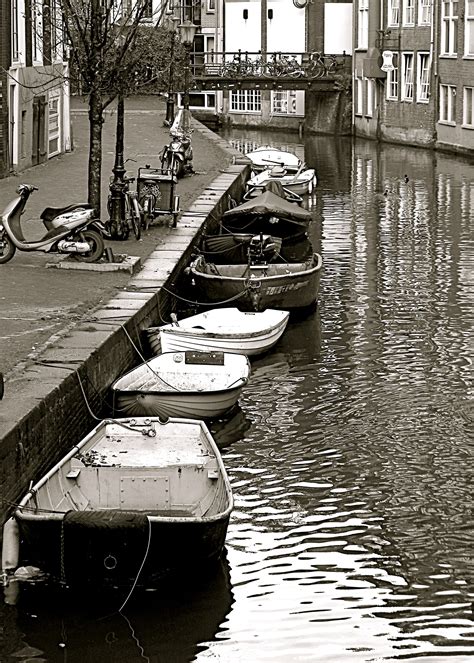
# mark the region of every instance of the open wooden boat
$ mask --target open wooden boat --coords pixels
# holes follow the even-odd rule
[[[114,412],[129,416],[159,416],[163,417],[178,416],[200,419],[220,416],[236,404],[244,385],[249,381],[250,367],[247,357],[241,354],[214,352],[185,351],[183,352],[166,352],[151,359],[125,374],[112,385],[114,404]]]
[[[250,152],[247,152],[246,155],[250,160],[252,164],[252,168],[257,171],[264,170],[276,165],[285,167],[289,170],[297,171],[302,165],[301,159],[294,153],[276,148],[268,145],[264,145]]]
[[[91,582],[95,584],[148,583],[174,570],[199,569],[206,563],[219,558],[223,550],[233,499],[230,484],[218,449],[206,425],[202,421],[171,419],[164,423],[157,418],[104,420],[33,486],[21,500],[18,508],[4,526],[2,568],[8,578],[20,564],[31,564],[69,585]]]
[[[311,194],[317,184],[317,180],[315,170],[310,168],[291,172],[285,168],[280,166],[274,167],[257,173],[249,179],[246,185],[247,191],[253,191],[256,193],[263,190],[266,184],[271,181],[278,181],[287,189],[294,193],[301,195]]]
[[[172,352],[189,350],[210,352],[214,350],[229,353],[237,353],[252,356],[266,352],[276,344],[285,331],[289,318],[289,311],[269,309],[259,312],[243,312],[237,308],[227,307],[218,309],[212,309],[163,326],[149,328],[147,332],[151,347],[153,352]]]
[[[316,303],[318,294],[322,259],[319,254],[315,253],[305,262],[289,263],[240,264],[218,265],[206,261],[203,256],[198,256],[191,264],[189,268],[200,301],[204,301],[215,305],[233,298],[242,310],[261,311],[268,308],[282,309],[290,311],[295,309],[308,308]]]

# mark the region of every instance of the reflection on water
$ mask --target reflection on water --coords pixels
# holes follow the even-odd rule
[[[19,630],[16,639],[9,642],[0,651],[0,661],[10,660],[36,662],[43,661],[77,663],[155,662],[160,661],[183,663],[194,660],[201,647],[201,643],[214,638],[231,607],[233,601],[227,560],[223,559],[212,572],[203,573],[201,577],[183,582],[173,581],[152,592],[139,592],[126,602],[126,594],[110,594],[98,597],[72,595],[64,590],[37,587],[23,588],[18,606],[3,606],[3,622],[12,624],[15,620]]]
[[[134,634],[121,617],[113,626],[130,660],[140,660],[135,636],[139,635],[144,653],[153,660],[239,662],[246,661],[320,661],[326,663],[388,661],[468,661],[474,656],[474,520],[472,510],[474,415],[472,358],[474,331],[474,167],[466,162],[420,150],[317,136],[308,138],[304,146],[291,143],[298,137],[234,131],[229,137],[242,145],[271,143],[298,152],[318,173],[318,187],[310,205],[314,219],[310,232],[313,245],[324,256],[318,310],[305,318],[293,318],[275,350],[252,360],[252,374],[236,412],[214,429],[233,485],[235,505],[228,532],[227,545],[232,595],[209,583],[203,594],[174,596],[173,619],[163,621],[164,603],[145,605],[130,618]],[[44,653],[44,661],[64,660],[52,645],[60,640],[59,624],[40,614],[37,623],[3,608],[12,641],[8,655],[27,645]],[[103,632],[96,640],[95,660],[109,656]],[[202,618],[213,622],[200,631]],[[82,633],[82,646],[87,647],[88,636]],[[41,654],[30,654],[30,660],[41,660]]]

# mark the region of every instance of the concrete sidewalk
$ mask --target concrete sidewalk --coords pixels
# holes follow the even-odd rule
[[[51,269],[46,269],[46,263],[60,259],[47,254],[18,252],[10,262],[0,266],[0,372],[6,374],[8,387],[9,371],[29,356],[39,354],[49,339],[83,317],[86,312],[115,295],[117,291],[125,286],[130,276],[123,273],[100,273]],[[87,106],[81,99],[74,98],[72,102],[73,137],[74,149],[69,153],[51,159],[47,162],[0,181],[0,210],[14,197],[17,185],[24,182],[36,185],[39,190],[31,197],[25,213],[25,234],[28,238],[42,236],[43,228],[38,220],[28,223],[28,219],[38,218],[43,208],[87,201],[87,165],[89,136]],[[126,100],[125,125],[125,158],[135,159],[126,164],[128,174],[136,176],[138,167],[147,164],[159,166],[159,153],[169,138],[169,130],[162,125],[165,115],[165,103],[160,97],[134,97]],[[203,126],[196,122],[193,135],[194,163],[196,174],[179,180],[177,188],[181,209],[186,211],[204,188],[217,177],[232,161],[237,152]],[[172,229],[154,224],[138,243],[133,236],[125,242],[108,242],[114,252],[147,258],[158,245],[164,245]],[[114,162],[116,113],[113,108],[106,112],[103,133],[102,192],[102,219],[107,219],[106,208],[109,180]]]

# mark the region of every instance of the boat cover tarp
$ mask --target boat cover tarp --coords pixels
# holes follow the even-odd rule
[[[274,216],[286,220],[304,224],[308,223],[312,217],[310,212],[294,203],[288,201],[272,192],[267,190],[260,195],[247,201],[236,207],[225,212],[223,216],[225,220],[232,220],[240,218],[258,217],[267,216],[267,217]]]

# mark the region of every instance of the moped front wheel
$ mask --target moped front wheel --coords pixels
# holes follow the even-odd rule
[[[81,261],[86,262],[97,262],[103,254],[105,249],[105,245],[102,236],[98,232],[91,230],[85,230],[80,235],[81,241],[87,242],[90,248],[89,252],[82,254],[77,254],[76,258]]]
[[[15,246],[6,233],[3,233],[3,235],[0,235],[0,264],[3,264],[11,260],[15,254],[16,250]]]

